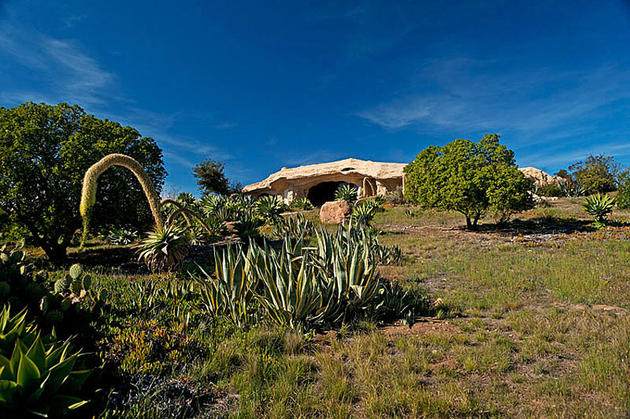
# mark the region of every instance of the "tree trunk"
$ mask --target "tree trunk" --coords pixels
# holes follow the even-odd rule
[[[472,223],[471,219],[467,214],[466,216],[466,226],[468,230],[471,230],[472,228]]]

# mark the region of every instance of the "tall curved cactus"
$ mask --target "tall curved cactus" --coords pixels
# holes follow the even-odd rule
[[[96,202],[97,181],[101,174],[113,166],[118,166],[125,167],[133,173],[141,184],[144,193],[147,198],[155,223],[158,232],[163,230],[163,221],[159,211],[160,207],[159,197],[153,183],[141,165],[133,158],[123,154],[109,154],[93,165],[86,171],[83,182],[80,206],[80,213],[83,219],[83,233],[81,245],[83,245],[86,238],[88,229],[90,214],[92,208]]]

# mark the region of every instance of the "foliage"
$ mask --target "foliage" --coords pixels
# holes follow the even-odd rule
[[[305,197],[302,198],[294,199],[289,206],[291,208],[289,209],[300,210],[309,210],[313,209],[313,206],[309,199]]]
[[[224,172],[225,164],[221,162],[208,158],[194,166],[193,173],[201,190],[204,195],[214,194],[223,195],[228,195],[239,192],[242,188],[239,183],[234,183],[229,181]]]
[[[276,247],[264,242],[261,246],[251,241],[246,251],[242,246],[230,247],[215,253],[214,270],[209,274],[202,270],[200,275],[193,275],[203,286],[203,299],[209,313],[216,317],[227,315],[236,326],[245,327],[256,319],[261,319],[271,323],[298,329],[307,329],[324,325],[337,325],[341,322],[370,313],[377,316],[377,307],[382,291],[383,282],[375,266],[387,251],[380,249],[375,237],[361,226],[347,226],[332,234],[323,229],[316,232],[316,247],[305,247],[302,235],[296,239],[286,236]]]
[[[305,218],[303,214],[298,214],[294,216],[291,215],[283,217],[282,221],[276,224],[275,231],[276,236],[282,238],[287,235],[297,239],[313,235],[315,231],[314,224],[309,220]]]
[[[179,269],[185,258],[188,254],[190,245],[190,239],[188,234],[185,230],[173,225],[168,225],[161,231],[157,231],[149,232],[147,237],[140,242],[137,246],[139,259],[145,263],[151,272],[173,271]]]
[[[40,327],[50,329],[54,327],[59,334],[67,336],[81,330],[86,330],[88,322],[92,320],[92,313],[100,304],[101,298],[90,291],[91,285],[91,278],[83,272],[80,266],[76,264],[72,266],[69,274],[55,283],[53,287],[46,272],[33,272],[33,266],[27,261],[25,252],[20,247],[9,250],[6,245],[0,248],[0,305],[8,304],[15,310],[21,310],[27,308]]]
[[[609,214],[612,212],[615,204],[615,200],[607,195],[603,195],[598,193],[598,194],[587,197],[585,202],[583,208],[587,213],[595,218],[595,222],[599,225],[605,225],[607,216]]]
[[[618,194],[616,198],[617,205],[619,209],[630,209],[630,170],[626,170],[619,175],[618,180]]]
[[[584,161],[580,161],[574,164],[569,167],[573,181],[581,185],[587,194],[612,192],[616,189],[616,177],[618,170],[618,166],[615,162],[613,157],[602,155],[591,155]]]
[[[101,120],[87,114],[78,106],[71,106],[63,103],[54,106],[43,104],[26,103],[14,108],[0,108],[0,165],[3,174],[0,178],[0,207],[10,215],[12,220],[24,225],[30,232],[35,243],[43,249],[51,260],[57,262],[65,258],[66,249],[81,222],[78,211],[81,183],[84,173],[93,162],[111,153],[124,153],[136,159],[145,169],[153,184],[159,190],[166,175],[162,160],[162,152],[153,139],[140,136],[137,130],[108,120]],[[99,193],[103,198],[93,209],[93,219],[97,226],[130,225],[136,228],[144,228],[150,223],[151,213],[139,185],[132,181],[132,174],[119,170],[111,170],[100,180]]]
[[[39,416],[45,416],[52,414],[61,416],[65,413],[79,408],[89,402],[81,397],[81,388],[93,370],[80,370],[76,368],[78,359],[83,355],[80,351],[72,352],[70,339],[63,342],[57,341],[55,335],[45,335],[33,324],[27,324],[26,319],[27,313],[25,309],[11,317],[9,305],[4,307],[0,316],[0,412],[9,417],[22,416],[26,412]]]
[[[340,201],[345,201],[352,205],[357,200],[358,196],[358,189],[355,185],[347,184],[341,184],[335,192],[335,200]]]
[[[478,144],[468,140],[458,139],[442,147],[430,146],[419,154],[414,161],[405,167],[406,180],[405,199],[409,202],[418,204],[426,208],[439,208],[458,211],[465,216],[468,228],[475,228],[480,218],[491,210],[506,218],[513,213],[533,207],[533,201],[529,192],[533,184],[517,169],[514,159],[514,153],[499,143],[499,135],[486,135]]]
[[[351,218],[352,222],[359,225],[366,226],[370,226],[376,214],[377,209],[379,205],[374,201],[364,201],[357,205],[353,208]]]
[[[385,195],[385,200],[387,203],[394,204],[399,205],[397,204],[402,204],[405,202],[402,187],[398,187],[392,191],[388,191]]]
[[[539,196],[548,197],[560,197],[567,196],[565,190],[563,190],[562,183],[550,183],[543,185],[535,187],[534,193]]]
[[[282,202],[279,197],[273,196],[263,196],[256,201],[256,206],[257,214],[267,223],[276,224],[281,218],[280,214],[284,211],[284,207]]]
[[[137,231],[121,227],[113,227],[109,232],[107,238],[110,243],[117,245],[128,245],[134,242],[138,239],[139,235]]]

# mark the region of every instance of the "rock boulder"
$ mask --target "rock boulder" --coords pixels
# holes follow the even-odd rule
[[[320,221],[324,224],[341,224],[349,218],[351,211],[350,205],[345,201],[329,201],[324,204],[321,208],[320,213]]]

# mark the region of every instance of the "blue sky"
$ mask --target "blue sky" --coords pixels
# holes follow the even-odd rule
[[[105,2],[71,1],[0,0],[0,105],[13,107],[25,101],[77,103],[91,113],[137,127],[143,135],[154,137],[165,152],[169,186],[182,190],[196,190],[191,167],[206,157],[226,161],[228,175],[244,184],[259,180],[282,167],[352,157],[375,160],[409,162],[427,145],[440,145],[456,138],[478,139],[485,133],[499,133],[523,166],[532,165],[552,172],[592,153],[607,153],[626,165],[630,164],[630,3],[622,1],[326,1],[109,1]]]

